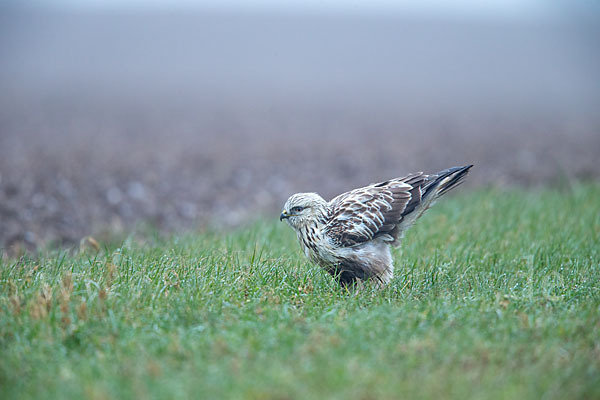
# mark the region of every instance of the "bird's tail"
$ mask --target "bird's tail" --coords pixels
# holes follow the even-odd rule
[[[423,195],[422,196],[423,200],[428,200],[429,205],[438,198],[453,188],[455,188],[463,182],[465,177],[473,165],[466,165],[468,166],[455,167],[444,170],[436,174],[428,176],[423,185],[422,190]]]
[[[397,245],[403,234],[428,208],[432,206],[437,199],[448,191],[462,183],[472,165],[455,167],[444,170],[436,174],[430,175],[417,174],[410,178],[407,182],[415,187],[411,193],[412,197],[402,214],[402,219],[392,236],[396,239],[394,243]]]

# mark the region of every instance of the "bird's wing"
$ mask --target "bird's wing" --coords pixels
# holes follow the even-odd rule
[[[419,202],[421,193],[419,187],[427,176],[419,172],[408,176],[374,184],[345,193],[338,196],[330,201],[330,219],[324,228],[324,232],[338,245],[344,247],[353,246],[371,240],[377,236],[386,235],[392,240],[395,238],[394,229],[402,220],[405,209],[412,206],[414,201]]]

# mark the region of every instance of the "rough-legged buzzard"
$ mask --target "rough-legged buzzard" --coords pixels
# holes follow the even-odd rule
[[[359,188],[340,195],[328,202],[316,193],[298,193],[291,196],[286,202],[279,220],[285,220],[296,232],[302,248],[308,258],[322,267],[344,285],[352,284],[359,280],[373,279],[381,286],[387,284],[393,276],[394,265],[389,247],[399,245],[403,234],[433,203],[436,199],[462,182],[472,165],[450,168],[433,175],[426,175],[420,172]]]

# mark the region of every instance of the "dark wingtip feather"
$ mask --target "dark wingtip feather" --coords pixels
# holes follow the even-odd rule
[[[438,197],[461,184],[469,171],[474,166],[471,164],[469,165],[454,167],[446,169],[428,177],[428,181],[425,186],[425,191],[423,197],[425,197],[433,193]],[[447,182],[443,181],[450,178]]]
[[[442,187],[439,188],[438,196],[440,196],[463,183],[464,179],[469,171],[473,166],[472,164],[464,166],[451,168],[445,171],[444,170],[445,174],[440,173],[440,176],[437,178],[440,182],[448,177],[452,177],[448,182],[444,182]]]

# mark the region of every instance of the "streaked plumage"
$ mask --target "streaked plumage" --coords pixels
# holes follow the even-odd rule
[[[426,175],[420,172],[359,188],[340,195],[328,202],[316,193],[299,193],[292,195],[286,202],[279,220],[285,219],[296,232],[302,248],[308,258],[325,269],[343,285],[353,284],[358,280],[374,279],[381,286],[387,284],[393,276],[394,269],[390,246],[398,246],[403,234],[433,203],[439,197],[462,182],[472,165],[456,167],[445,170],[433,175]]]

